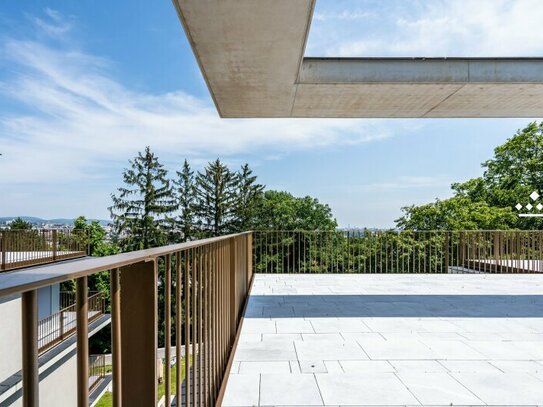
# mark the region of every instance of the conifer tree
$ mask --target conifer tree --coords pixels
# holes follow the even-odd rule
[[[159,162],[157,157],[151,152],[150,148],[146,147],[144,153],[139,152],[136,158],[129,161],[131,167],[123,172],[124,186],[118,189],[118,195],[112,194],[113,205],[109,208],[116,230],[119,235],[119,243],[123,251],[145,249],[162,245],[166,243],[166,231],[170,222],[168,215],[174,211],[176,206],[172,188],[167,178],[167,172]]]
[[[235,228],[236,190],[237,192],[238,179],[237,174],[233,173],[218,159],[207,165],[203,172],[198,172],[196,179],[196,201],[195,212],[200,223],[201,230],[208,236],[217,236],[232,232]]]
[[[257,176],[255,176],[247,163],[243,165],[238,173],[238,185],[236,209],[235,214],[237,230],[239,232],[246,231],[252,229],[255,225],[254,219],[257,208],[262,199],[264,187],[263,185],[257,183]]]
[[[177,204],[179,215],[175,221],[176,234],[180,241],[190,241],[194,236],[194,228],[195,194],[195,187],[194,174],[186,158],[183,165],[182,171],[177,171],[177,180],[175,180]]]

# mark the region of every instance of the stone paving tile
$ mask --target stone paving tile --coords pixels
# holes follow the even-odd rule
[[[299,362],[301,373],[305,374],[310,373],[328,373],[328,371],[324,362],[325,361],[301,361]]]
[[[278,373],[291,373],[290,365],[288,361],[278,361],[256,362],[251,362],[248,361],[244,362],[239,362],[239,374],[247,374]]]
[[[482,353],[479,352],[461,341],[439,340],[422,340],[420,341],[430,348],[435,354],[435,359],[446,360],[478,360],[485,359]]]
[[[231,377],[227,390],[226,407],[254,405],[300,407],[304,405],[351,406],[411,406],[480,405],[485,402],[491,405],[523,406],[543,404],[543,276],[460,275],[257,275],[233,365]],[[232,395],[232,389],[244,393],[237,398]]]
[[[448,371],[444,366],[437,361],[433,360],[389,360],[388,362],[392,365],[397,372],[402,373],[444,373]]]
[[[339,333],[330,333],[322,334],[306,333],[301,334],[303,341],[309,341],[307,342],[314,341],[343,341],[346,339]]]
[[[319,374],[316,375],[317,380],[325,405],[394,405],[419,404],[416,399],[394,373],[362,373],[350,374],[346,373],[341,375]]]
[[[339,361],[339,362],[344,372],[349,373],[364,373],[377,372],[394,373],[396,370],[389,362],[385,361],[381,361],[365,360],[362,361],[344,360]]]
[[[318,406],[324,404],[314,375],[310,374],[288,375],[262,374],[261,381],[260,406],[297,406],[301,405]]]
[[[234,374],[229,377],[222,406],[234,407],[255,406],[259,405],[260,391],[260,375],[258,374],[245,375],[239,374]]]
[[[490,405],[517,405],[521,404],[536,405],[543,405],[543,386],[541,381],[534,377],[528,374],[518,373],[509,374],[501,373],[451,373],[451,375],[486,403]]]
[[[304,342],[296,341],[295,344],[298,360],[303,361],[328,360],[357,360],[368,359],[368,358],[356,341],[349,341],[337,342],[333,341],[329,342],[324,341],[320,342],[316,341],[308,342]]]
[[[306,333],[315,333],[311,322],[303,319],[297,318],[290,318],[286,319],[277,319],[276,322],[277,332],[278,334],[299,333],[299,334]]]
[[[364,350],[369,356],[370,359],[374,359],[385,360],[394,359],[398,360],[407,359],[411,360],[416,359],[436,359],[436,353],[420,341],[419,340],[394,340],[382,341],[373,343],[369,341],[365,341],[362,346]]]
[[[533,361],[493,361],[489,363],[494,366],[498,369],[506,373],[538,373],[543,372],[543,364]]]
[[[479,360],[481,361],[467,360],[447,360],[445,361],[439,361],[439,363],[445,367],[449,372],[458,373],[497,373],[501,372],[497,367],[487,361]]]
[[[234,356],[234,361],[281,361],[296,360],[297,358],[293,343],[267,341],[265,342],[259,342],[239,343]]]
[[[314,327],[315,333],[340,333],[349,332],[353,333],[366,332],[371,332],[371,329],[359,319],[355,318],[346,318],[344,319],[310,319],[311,323]]]
[[[406,372],[404,373],[398,373],[399,378],[407,387],[412,394],[424,405],[477,405],[485,405],[485,403],[447,373],[432,373]]]

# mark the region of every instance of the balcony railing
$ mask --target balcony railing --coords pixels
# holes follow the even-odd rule
[[[475,272],[504,273],[530,273],[543,272],[543,231],[374,231],[272,231],[254,232],[255,260],[255,272],[264,273],[452,273]]]
[[[86,237],[81,233],[68,230],[54,230],[35,229],[31,230],[0,230],[0,271],[4,271],[62,260],[86,256]]]
[[[89,355],[89,366],[88,383],[89,391],[91,391],[105,378],[106,374],[106,360],[105,355]]]
[[[543,231],[387,232],[360,231],[338,232],[275,231],[238,234],[98,258],[86,258],[71,262],[57,263],[0,275],[0,297],[22,293],[23,402],[24,406],[36,406],[38,402],[38,347],[37,292],[39,288],[76,278],[77,293],[74,313],[77,341],[78,406],[87,406],[89,377],[88,332],[89,311],[93,306],[88,294],[87,277],[98,272],[110,271],[111,283],[113,405],[155,405],[157,398],[157,376],[158,314],[164,315],[165,360],[172,360],[172,319],[175,327],[176,360],[177,378],[174,386],[178,405],[220,405],[233,356],[231,351],[235,346],[245,303],[254,271],[269,273],[387,273],[512,272],[542,272]],[[171,370],[166,368],[164,378],[166,400],[170,400]],[[164,309],[158,309],[159,296],[164,299]],[[186,372],[185,381],[181,381],[183,367]]]
[[[177,405],[220,405],[233,357],[232,352],[242,320],[243,308],[252,279],[252,233],[243,233],[99,258],[87,258],[69,262],[56,263],[0,275],[0,298],[21,293],[22,301],[22,397],[24,406],[38,406],[39,402],[37,292],[39,288],[75,279],[77,292],[74,313],[77,344],[77,405],[87,407],[89,400],[89,374],[93,362],[89,363],[88,334],[89,310],[93,309],[92,298],[88,296],[88,276],[100,272],[109,271],[111,280],[112,353],[112,388],[113,406],[151,406],[157,403],[157,374],[158,314],[164,313],[165,360],[172,360],[172,316],[175,324],[175,358],[184,364],[176,363],[177,377],[175,384]],[[170,401],[171,371],[167,368],[164,375],[165,399]],[[164,297],[164,309],[158,309],[159,295]],[[183,367],[186,373],[184,382],[182,371]]]
[[[77,312],[75,301],[72,304],[63,308],[58,312],[51,315],[43,319],[38,322],[38,352],[41,353],[49,349],[75,333],[76,329],[76,318]],[[89,323],[95,320],[100,316],[104,314],[105,308],[105,301],[102,293],[94,293],[88,297],[88,321]]]

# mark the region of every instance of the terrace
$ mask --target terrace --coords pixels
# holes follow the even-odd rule
[[[174,405],[272,406],[277,405],[535,405],[543,403],[543,353],[543,278],[539,271],[526,274],[525,264],[540,265],[543,232],[498,231],[444,232],[276,232],[245,233],[99,258],[90,258],[29,268],[0,275],[0,297],[22,293],[23,405],[38,405],[39,383],[36,364],[39,340],[35,298],[36,289],[73,278],[77,281],[76,317],[78,405],[89,405],[88,311],[90,304],[86,283],[89,274],[111,271],[113,405],[155,405],[157,398],[158,314],[165,313],[165,361],[178,360],[175,384],[168,368],[163,371],[167,399]],[[488,264],[486,272],[468,269],[473,262]],[[157,309],[158,294],[165,297],[165,309]]]
[[[87,252],[87,249],[82,236],[68,230],[44,229],[30,231],[6,230],[0,230],[0,271],[4,271],[41,264],[44,264],[64,260],[85,257]]]

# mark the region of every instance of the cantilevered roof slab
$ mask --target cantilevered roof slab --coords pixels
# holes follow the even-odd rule
[[[346,118],[369,117],[439,118],[456,117],[535,117],[543,116],[543,58],[304,58],[304,52],[315,2],[311,0],[173,0],[221,118],[272,117],[325,117]]]

